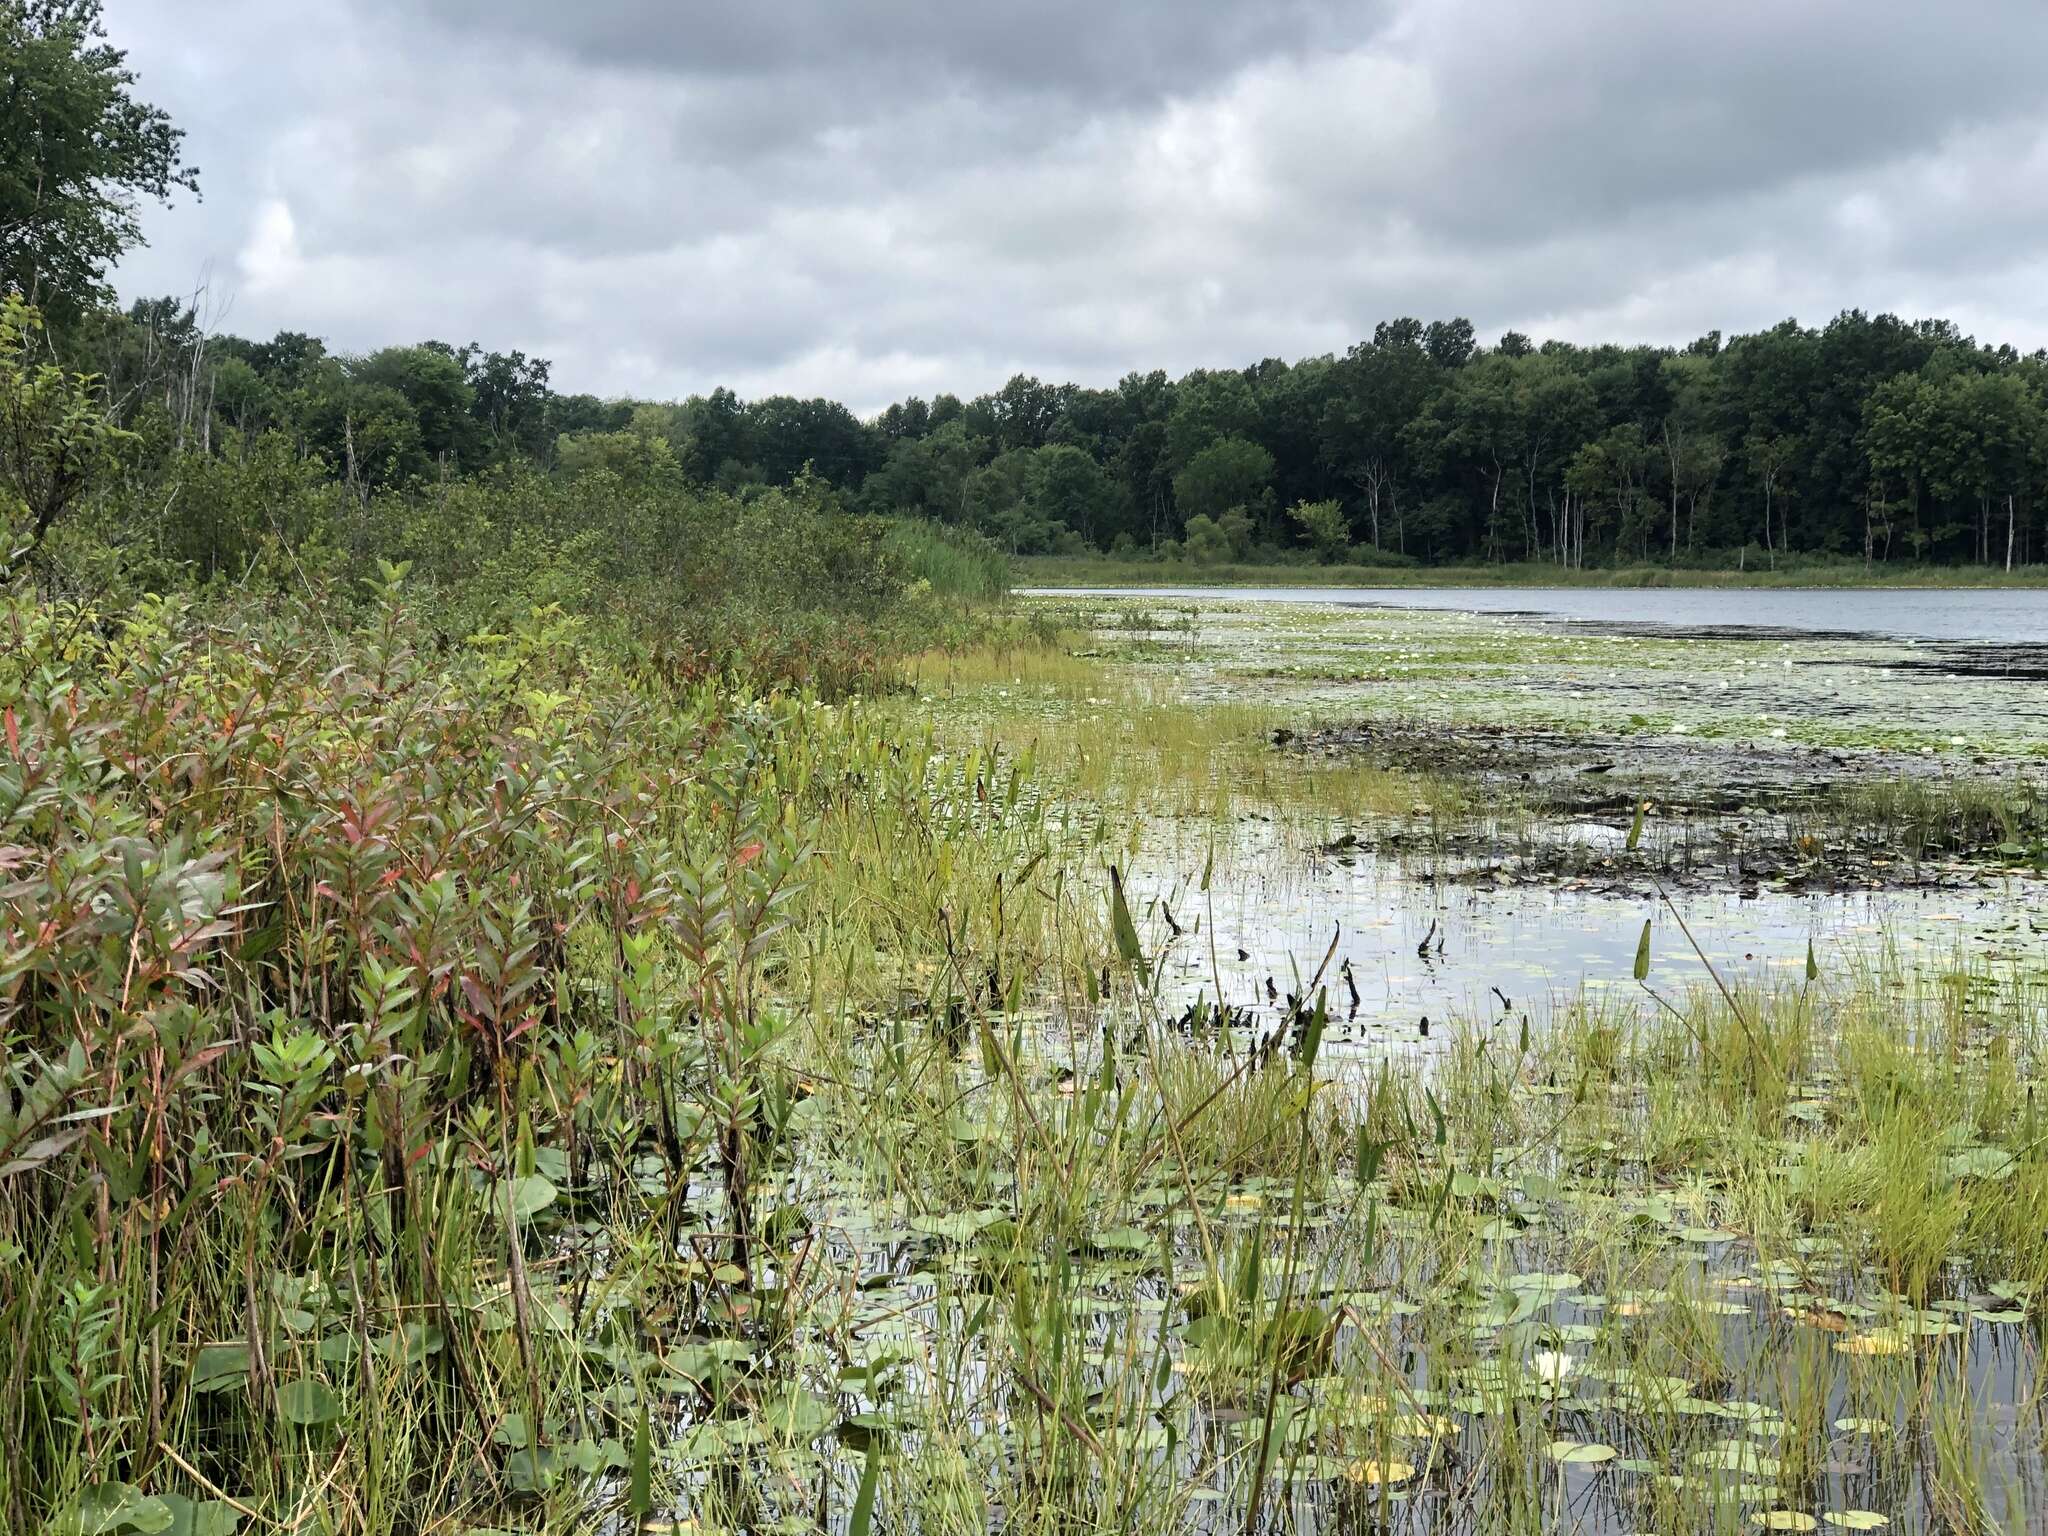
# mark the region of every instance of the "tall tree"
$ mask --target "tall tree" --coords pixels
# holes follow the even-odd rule
[[[1364,494],[1369,535],[1374,548],[1384,547],[1384,520],[1394,523],[1394,547],[1405,552],[1406,542],[1400,499],[1402,486],[1410,471],[1407,432],[1431,392],[1440,387],[1440,373],[1422,346],[1420,322],[1382,322],[1372,342],[1355,345],[1336,366],[1336,383],[1321,422],[1321,451],[1326,464]]]
[[[1194,455],[1174,479],[1175,497],[1183,517],[1205,516],[1220,521],[1227,513],[1239,512],[1255,523],[1269,507],[1273,458],[1265,449],[1245,438],[1223,437]]]
[[[144,197],[167,201],[178,188],[198,193],[198,172],[181,159],[182,134],[164,112],[136,99],[124,52],[106,43],[101,0],[0,0],[0,287],[12,286],[54,314],[69,313],[106,296],[105,271],[121,254],[142,240],[136,206]]]
[[[1695,521],[1702,492],[1710,493],[1723,457],[1718,441],[1705,440],[1715,418],[1718,379],[1711,356],[1695,348],[1662,361],[1666,404],[1659,424],[1660,438],[1665,454],[1670,510],[1670,559],[1678,557],[1681,501],[1685,502]]]
[[[1795,441],[1789,435],[1773,432],[1762,426],[1752,429],[1745,443],[1747,461],[1763,491],[1763,520],[1764,546],[1771,565],[1775,569],[1777,548],[1773,540],[1773,514],[1780,477],[1792,457]]]

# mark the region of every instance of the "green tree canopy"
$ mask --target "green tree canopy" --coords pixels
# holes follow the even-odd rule
[[[1207,516],[1220,522],[1224,514],[1235,510],[1252,516],[1265,507],[1274,464],[1273,456],[1258,444],[1233,436],[1217,440],[1193,455],[1173,481],[1176,499],[1185,517]]]
[[[124,53],[105,42],[101,0],[0,0],[0,282],[60,313],[106,296],[105,273],[119,256],[142,239],[135,206],[143,198],[168,200],[175,188],[198,192],[197,170],[181,162],[181,134],[165,113],[136,99]]]

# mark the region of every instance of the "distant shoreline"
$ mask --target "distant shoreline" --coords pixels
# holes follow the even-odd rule
[[[1432,566],[1249,564],[1205,565],[1086,557],[1026,556],[1012,560],[1012,589],[1055,588],[1066,590],[1199,587],[1219,589],[1266,587],[1331,588],[1498,588],[1565,589],[1746,588],[1796,590],[2048,590],[2048,566],[2032,566],[2011,572],[1969,567],[1895,567],[1896,575],[1855,562],[1802,562],[1778,571],[1629,567],[1566,572],[1546,564]]]

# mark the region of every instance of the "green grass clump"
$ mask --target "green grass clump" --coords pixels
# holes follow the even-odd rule
[[[994,543],[970,530],[914,519],[893,521],[884,544],[914,580],[923,582],[938,595],[986,601],[1006,596],[1010,585],[1010,561]]]

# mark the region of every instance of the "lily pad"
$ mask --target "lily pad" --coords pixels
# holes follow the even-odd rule
[[[281,1385],[278,1392],[278,1411],[288,1423],[304,1427],[323,1425],[338,1419],[342,1412],[340,1400],[331,1388],[317,1378],[301,1377]]]
[[[519,1179],[501,1182],[501,1186],[508,1181],[512,1214],[521,1219],[529,1218],[553,1204],[557,1196],[556,1186],[544,1176],[536,1173]]]
[[[250,1369],[251,1355],[247,1343],[205,1344],[197,1352],[192,1369],[191,1384],[193,1392],[210,1393],[241,1385],[247,1378]]]
[[[1568,1440],[1558,1440],[1550,1443],[1546,1452],[1552,1460],[1561,1464],[1574,1465],[1597,1464],[1613,1460],[1618,1454],[1613,1446],[1601,1443],[1580,1442]]]
[[[1839,1339],[1834,1345],[1834,1350],[1840,1353],[1859,1356],[1894,1356],[1907,1353],[1910,1348],[1908,1341],[1896,1330],[1880,1329]]]
[[[1413,1478],[1417,1468],[1411,1463],[1398,1460],[1361,1460],[1349,1462],[1343,1470],[1342,1477],[1352,1483],[1367,1486],[1391,1486],[1401,1484]]]

